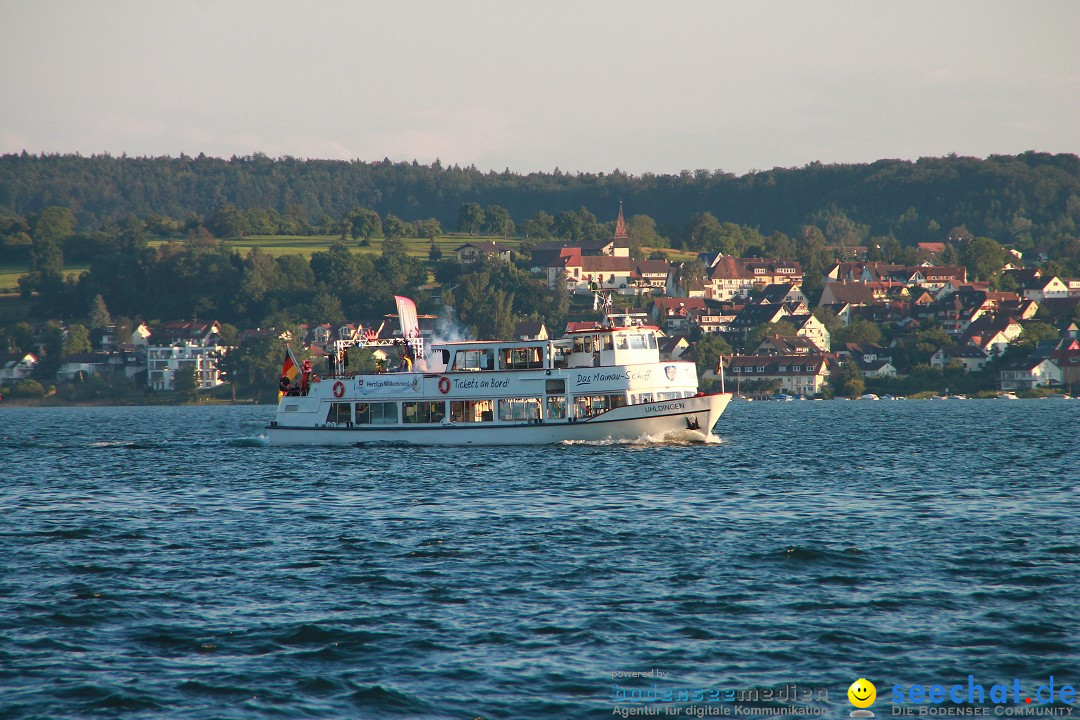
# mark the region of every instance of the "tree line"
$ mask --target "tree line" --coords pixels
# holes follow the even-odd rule
[[[103,156],[7,154],[0,157],[0,215],[24,217],[53,205],[70,208],[81,230],[101,228],[111,218],[138,215],[156,236],[199,221],[231,237],[229,206],[245,213],[243,222],[252,234],[304,234],[316,229],[337,229],[356,207],[410,223],[433,220],[444,227],[496,235],[514,231],[527,237],[549,217],[584,208],[604,218],[612,217],[621,199],[630,211],[653,218],[661,235],[677,240],[690,218],[706,213],[768,235],[777,231],[796,237],[804,224],[820,226],[830,241],[891,237],[903,245],[939,240],[953,227],[964,226],[972,233],[1024,248],[1059,242],[1080,233],[1080,159],[1076,155],[1029,152],[1014,156],[922,158],[916,161],[882,160],[867,164],[810,164],[800,168],[780,168],[741,175],[703,169],[675,174],[579,173],[542,173],[482,172],[473,167],[423,165],[415,162],[305,160],[257,155],[224,159],[200,156],[142,158]],[[472,205],[502,210],[492,217],[479,217]],[[379,234],[368,228],[361,235]]]

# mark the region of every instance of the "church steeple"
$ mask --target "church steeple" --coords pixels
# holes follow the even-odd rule
[[[629,240],[629,238],[623,214],[623,204],[621,200],[620,201],[619,209],[613,240]]]
[[[615,257],[629,257],[629,236],[624,218],[622,201],[620,200],[619,210],[611,246],[612,248],[611,254]]]

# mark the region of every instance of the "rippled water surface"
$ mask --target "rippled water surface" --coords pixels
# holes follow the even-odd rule
[[[846,687],[857,677],[877,678],[879,697],[895,683],[953,682],[973,674],[986,682],[1068,680],[1080,686],[1080,401],[814,402],[733,404],[718,424],[716,445],[580,445],[537,448],[386,449],[268,447],[260,436],[273,411],[267,407],[0,409],[0,718],[610,718],[614,684],[611,673],[658,668],[669,675],[659,686],[778,687],[791,683],[829,688],[832,717],[847,716]]]

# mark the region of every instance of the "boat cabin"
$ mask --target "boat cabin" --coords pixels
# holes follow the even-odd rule
[[[427,364],[429,372],[458,372],[508,370],[549,369],[553,366],[551,345],[550,341],[516,342],[501,342],[484,341],[480,342],[460,342],[435,345],[427,357]]]
[[[605,327],[574,331],[562,339],[543,341],[513,341],[503,342],[485,341],[448,343],[434,346],[427,357],[428,371],[433,372],[455,372],[575,368],[654,363],[660,362],[656,328],[651,326]]]
[[[649,326],[631,326],[629,327],[597,328],[593,330],[579,330],[568,334],[568,338],[556,342],[568,343],[567,367],[573,368],[639,364],[659,362],[659,355],[656,328]]]

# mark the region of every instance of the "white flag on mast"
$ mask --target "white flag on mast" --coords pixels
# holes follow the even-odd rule
[[[411,299],[401,296],[395,296],[399,319],[402,337],[408,339],[419,337],[419,331],[417,314],[417,310],[415,304]]]

